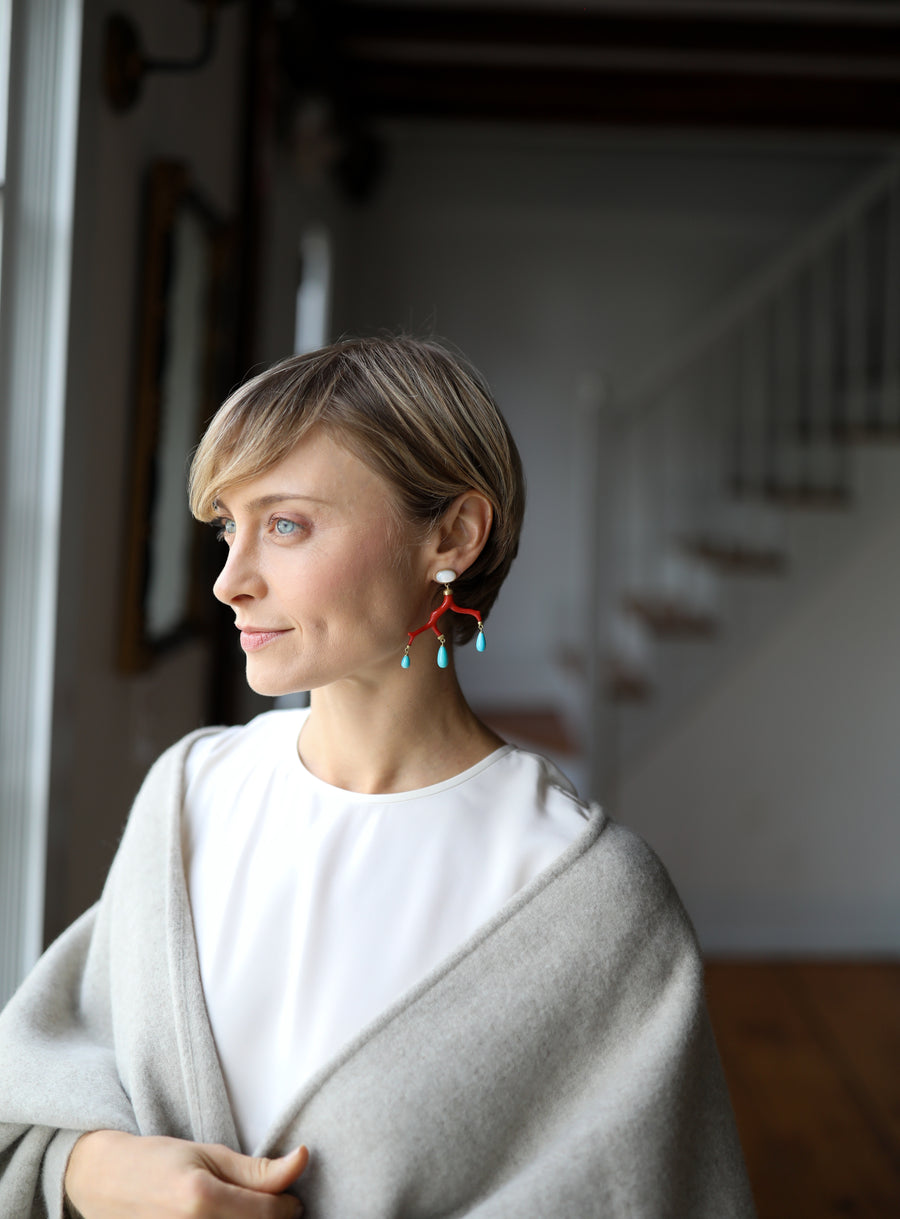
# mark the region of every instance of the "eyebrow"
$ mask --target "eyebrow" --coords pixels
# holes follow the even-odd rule
[[[300,493],[290,492],[277,492],[256,498],[243,506],[249,512],[261,511],[265,509],[287,501],[298,500],[321,504],[327,504],[325,500]],[[229,511],[227,506],[221,498],[217,497],[213,502],[214,511]]]

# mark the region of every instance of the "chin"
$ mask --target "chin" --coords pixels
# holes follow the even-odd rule
[[[260,696],[272,698],[306,692],[309,687],[290,680],[286,674],[282,673],[267,674],[259,673],[251,673],[248,664],[246,675],[247,684],[252,691]]]

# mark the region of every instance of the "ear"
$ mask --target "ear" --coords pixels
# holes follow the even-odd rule
[[[460,576],[474,563],[487,541],[493,521],[493,508],[489,500],[479,492],[472,490],[458,496],[439,523],[432,536],[430,549],[436,568],[451,568]]]

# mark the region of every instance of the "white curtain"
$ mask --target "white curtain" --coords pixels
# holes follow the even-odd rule
[[[61,455],[64,418],[72,231],[83,0],[11,0],[11,35],[0,51],[9,54],[9,95],[0,292],[0,1003],[5,1000],[40,953],[42,938],[60,522]]]

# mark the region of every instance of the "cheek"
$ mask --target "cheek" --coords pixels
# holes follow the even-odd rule
[[[417,599],[410,551],[392,539],[381,539],[379,544],[364,543],[357,546],[347,572],[345,588],[352,588],[352,597],[360,612],[367,612],[373,618],[387,618],[395,626],[399,623],[402,628]]]
[[[358,538],[352,544],[342,547],[340,554],[308,551],[296,562],[283,565],[278,582],[286,599],[314,615],[320,612],[323,619],[337,611],[359,621],[366,619],[405,619],[414,600],[412,566],[407,553],[382,538]]]

